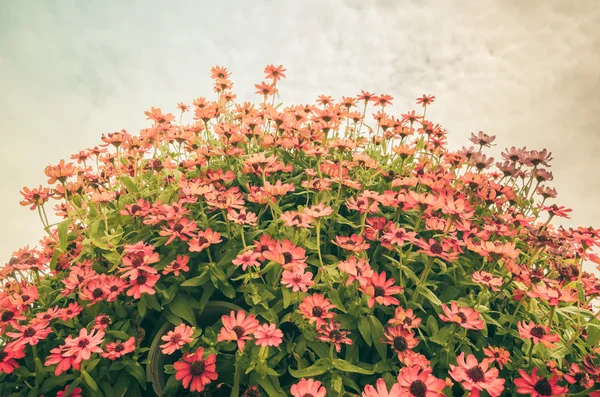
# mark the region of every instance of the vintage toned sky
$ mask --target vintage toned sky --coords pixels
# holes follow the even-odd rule
[[[174,112],[176,102],[212,95],[209,67],[223,64],[233,72],[234,90],[240,100],[258,100],[253,85],[261,81],[265,64],[284,64],[289,78],[280,85],[283,101],[309,103],[322,93],[337,97],[358,94],[361,89],[393,95],[396,114],[415,108],[414,98],[422,94],[435,94],[438,99],[428,115],[449,130],[450,147],[466,146],[469,134],[480,130],[497,135],[496,156],[505,147],[547,148],[554,154],[554,185],[559,191],[558,203],[574,209],[572,219],[564,224],[600,227],[600,94],[600,1],[592,0],[378,1],[355,0],[341,1],[123,1],[88,2],[59,0],[50,2],[0,0],[0,132],[0,171],[3,182],[0,209],[4,227],[0,228],[0,262],[6,261],[12,251],[26,244],[35,245],[43,232],[36,213],[18,205],[20,188],[45,183],[44,167],[100,142],[100,135],[125,128],[132,133],[147,125],[143,111],[153,105]]]

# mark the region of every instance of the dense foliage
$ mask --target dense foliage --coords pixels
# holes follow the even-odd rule
[[[569,210],[546,201],[556,197],[556,191],[548,186],[550,154],[545,150],[507,149],[498,163],[483,152],[495,139],[482,132],[471,135],[472,146],[456,151],[447,150],[446,130],[425,118],[435,97],[426,95],[416,101],[423,109],[396,116],[386,113],[393,97],[366,93],[336,101],[321,95],[315,105],[274,106],[284,68],[267,66],[267,81],[255,86],[263,100],[259,105],[236,103],[228,70],[219,66],[212,69],[217,100],[195,99],[192,109],[181,102],[179,118],[154,108],[145,113],[153,125],[134,136],[123,130],[102,136],[103,145],[82,151],[45,170],[49,186],[22,190],[23,204],[38,212],[46,233],[38,248],[18,249],[0,273],[0,396],[79,396],[202,395],[322,397],[326,396],[408,396],[593,395],[600,386],[600,323],[592,305],[600,290],[600,280],[583,270],[584,261],[600,263],[592,248],[600,244],[599,230],[555,228],[550,220],[568,216]],[[52,199],[61,222],[50,224],[46,213]],[[190,125],[181,122],[191,109],[194,116]],[[372,106],[378,108],[372,119],[365,117]]]

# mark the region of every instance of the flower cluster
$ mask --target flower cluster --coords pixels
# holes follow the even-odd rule
[[[600,294],[600,281],[583,267],[600,262],[593,249],[600,244],[600,230],[589,227],[563,229],[551,221],[568,216],[571,210],[552,203],[558,192],[550,187],[549,152],[513,147],[502,152],[498,162],[486,152],[496,138],[480,131],[469,138],[472,145],[453,152],[447,148],[447,130],[427,118],[435,96],[425,95],[416,100],[421,109],[394,116],[391,96],[365,92],[338,100],[323,94],[311,105],[275,105],[286,69],[267,65],[265,80],[256,86],[261,103],[237,103],[227,68],[212,68],[216,100],[199,97],[190,105],[178,103],[179,117],[153,107],[145,113],[151,125],[134,135],[124,130],[102,135],[102,143],[45,168],[49,186],[22,189],[23,205],[38,213],[46,234],[37,247],[18,249],[0,271],[0,395],[112,396],[117,395],[205,395],[318,397],[351,395],[428,397],[460,395],[600,396],[600,319],[592,304]]]

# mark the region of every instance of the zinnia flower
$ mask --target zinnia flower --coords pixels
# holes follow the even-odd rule
[[[559,386],[556,384],[560,379],[557,375],[548,380],[543,377],[538,377],[537,374],[538,369],[536,366],[530,375],[525,371],[519,368],[519,373],[521,377],[514,380],[514,383],[517,387],[517,393],[522,394],[529,395],[533,397],[558,396],[568,392],[568,388]]]
[[[489,365],[488,359],[484,359],[480,365],[474,355],[468,355],[465,362],[465,354],[461,353],[457,358],[458,367],[449,363],[450,369],[449,375],[458,382],[460,382],[464,389],[470,391],[470,396],[477,397],[480,395],[480,391],[484,390],[493,397],[498,397],[504,389],[505,379],[498,379],[499,371],[495,368],[488,369]]]
[[[307,379],[303,378],[298,383],[291,386],[290,392],[293,397],[326,397],[326,387],[321,386],[321,382],[311,379],[305,380]]]
[[[205,390],[206,385],[218,378],[218,374],[216,372],[216,355],[214,354],[209,355],[206,359],[203,359],[204,351],[204,347],[199,347],[194,353],[185,355],[182,360],[175,362],[173,366],[176,371],[175,376],[175,380],[181,380],[182,384],[185,389],[190,388],[190,392],[201,392]]]
[[[383,340],[384,343],[391,345],[394,350],[397,354],[399,358],[407,351],[417,346],[419,342],[418,338],[414,338],[414,333],[408,331],[399,325],[395,327],[390,327],[383,333],[387,340]]]
[[[362,397],[401,397],[400,389],[398,384],[394,384],[388,393],[386,382],[383,378],[379,378],[376,383],[376,388],[371,385],[366,385],[362,394]]]
[[[328,324],[318,329],[318,339],[322,341],[334,344],[337,352],[339,353],[341,350],[341,344],[352,344],[352,340],[346,336],[351,333],[348,331],[340,331],[340,324],[336,322],[330,320]]]
[[[400,304],[399,301],[391,295],[399,294],[403,291],[403,287],[399,286],[394,286],[395,280],[394,278],[386,279],[386,271],[382,271],[380,274],[374,273],[370,279],[367,282],[366,286],[359,288],[371,298],[368,301],[368,305],[371,309],[376,302],[385,306]]]
[[[135,350],[135,337],[130,337],[127,341],[123,342],[118,341],[116,342],[109,343],[105,346],[105,350],[102,354],[102,357],[107,358],[113,361],[122,356]]]
[[[301,290],[303,292],[307,292],[309,287],[313,286],[312,273],[306,272],[302,269],[296,269],[293,271],[285,270],[282,274],[281,283],[287,287],[292,289],[293,292],[297,292]]]
[[[278,346],[282,343],[283,339],[283,334],[281,330],[276,328],[274,324],[269,325],[264,323],[263,325],[259,326],[254,333],[254,337],[256,338],[256,345],[263,346]]]
[[[398,396],[415,397],[437,397],[442,395],[442,390],[446,387],[444,380],[439,379],[431,375],[431,368],[423,369],[420,367],[415,365],[411,366],[403,367],[399,372],[397,379],[398,380],[399,392]]]
[[[312,295],[308,296],[303,299],[299,306],[299,309],[304,318],[311,323],[316,323],[316,327],[318,328],[327,324],[327,320],[335,317],[335,313],[328,310],[335,308],[329,299],[325,298],[322,294],[315,293]]]
[[[68,394],[68,397],[82,397],[82,389],[78,387],[74,389]],[[69,387],[68,385],[65,389],[57,392],[56,397],[64,397],[66,394],[67,390]]]
[[[237,314],[232,310],[229,316],[225,315],[221,317],[223,325],[218,336],[217,341],[237,341],[238,349],[243,350],[246,340],[252,339],[251,335],[255,332],[259,325],[258,321],[253,314],[246,316],[246,314],[243,310],[239,310]]]
[[[511,361],[510,357],[510,353],[503,348],[499,347],[490,346],[489,348],[483,348],[485,355],[493,360],[497,363],[499,368],[502,369],[504,365]]]
[[[455,322],[462,326],[464,329],[481,330],[485,327],[484,321],[481,318],[480,313],[468,307],[459,307],[456,302],[452,302],[450,308],[445,304],[441,305],[445,315],[441,314],[439,316],[442,321],[447,322]]]
[[[174,330],[170,331],[165,335],[160,338],[167,343],[160,345],[163,354],[169,355],[173,353],[177,350],[184,346],[184,345],[193,341],[192,336],[194,332],[194,329],[183,323],[175,327]]]
[[[99,346],[104,340],[105,333],[103,331],[93,330],[88,334],[87,328],[82,328],[79,333],[79,336],[73,339],[66,339],[65,342],[66,349],[63,355],[70,356],[75,356],[75,362],[78,363],[84,360],[88,360],[92,353],[102,353],[103,351]]]
[[[540,342],[549,348],[554,346],[554,343],[560,340],[559,336],[554,334],[550,333],[550,327],[547,325],[537,325],[533,322],[526,323],[523,321],[518,322],[518,328],[521,338],[526,339],[531,339],[534,344],[540,343]]]

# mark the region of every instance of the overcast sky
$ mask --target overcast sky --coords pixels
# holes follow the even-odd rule
[[[506,147],[548,148],[554,154],[554,185],[559,191],[558,203],[575,209],[567,226],[600,226],[600,0],[374,1],[124,1],[0,1],[0,171],[3,182],[0,209],[4,227],[0,228],[0,262],[7,261],[11,252],[27,244],[35,245],[43,233],[36,212],[20,206],[20,189],[46,183],[43,168],[78,151],[99,144],[101,134],[126,129],[132,133],[148,125],[143,112],[151,106],[174,112],[177,101],[190,104],[198,95],[213,98],[210,66],[223,64],[233,72],[234,90],[240,100],[259,100],[253,85],[262,81],[265,64],[284,64],[289,78],[279,85],[284,103],[309,103],[322,93],[338,98],[359,93],[361,89],[394,96],[394,114],[415,108],[414,99],[422,94],[435,94],[438,99],[427,115],[448,129],[451,148],[468,144],[469,133],[480,131],[497,135],[497,152]]]

